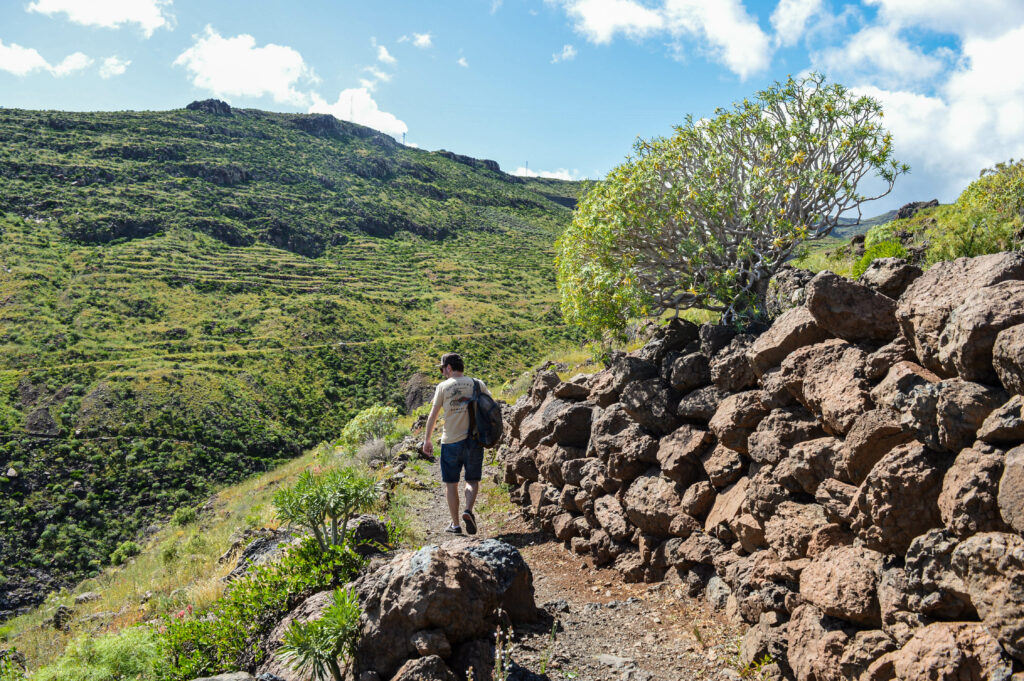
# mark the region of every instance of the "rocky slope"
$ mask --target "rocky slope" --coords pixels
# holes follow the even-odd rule
[[[752,625],[742,642],[743,661],[774,659],[765,670],[777,677],[814,681],[849,679],[1019,679],[1024,657],[1024,255],[1005,253],[941,263],[925,273],[894,258],[877,261],[857,283],[824,271],[809,281],[781,282],[776,288],[784,311],[763,334],[736,334],[732,329],[673,321],[638,351],[614,356],[606,370],[563,383],[551,372],[539,372],[530,392],[507,413],[510,438],[502,453],[514,499],[575,552],[614,566],[630,581],[682,580],[692,595],[704,594],[733,618]]]

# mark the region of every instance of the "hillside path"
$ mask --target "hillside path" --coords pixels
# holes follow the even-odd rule
[[[712,681],[740,679],[735,662],[739,632],[702,600],[685,596],[685,587],[678,583],[626,584],[616,570],[594,567],[591,560],[571,553],[557,539],[538,530],[529,519],[524,518],[497,483],[501,466],[487,463],[477,506],[478,538],[498,538],[517,547],[532,570],[537,603],[551,615],[545,622],[515,631],[512,659],[537,674],[545,670],[549,679],[585,681]],[[443,531],[450,522],[437,460],[423,467],[428,493],[419,496],[413,509],[423,545],[442,543],[453,536]],[[558,623],[552,638],[552,622]]]

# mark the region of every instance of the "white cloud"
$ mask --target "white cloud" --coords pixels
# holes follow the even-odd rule
[[[174,61],[175,66],[184,66],[191,73],[194,87],[208,90],[218,97],[257,97],[268,95],[278,102],[304,106],[309,100],[308,95],[298,90],[297,85],[303,81],[317,82],[311,68],[306,65],[300,53],[290,47],[273,44],[257,47],[254,36],[243,34],[229,38],[223,37],[208,25],[203,34],[195,37],[197,41]]]
[[[377,45],[377,59],[383,63],[390,64],[395,64],[397,60],[390,54],[386,47],[382,45]]]
[[[571,171],[564,168],[560,168],[554,171],[534,171],[522,166],[513,170],[511,174],[522,177],[543,178],[547,179],[572,180],[579,179],[578,171],[575,170]]]
[[[65,13],[70,21],[83,25],[116,28],[124,24],[137,24],[148,38],[157,28],[171,27],[173,19],[168,11],[172,0],[36,0],[26,7],[29,12],[37,12],[51,16],[58,13]]]
[[[84,69],[90,66],[94,60],[83,53],[79,52],[75,52],[50,69],[54,76],[62,77]]]
[[[423,49],[430,48],[432,45],[432,37],[430,33],[414,33],[413,35],[412,44],[416,47]]]
[[[547,0],[563,6],[575,29],[594,44],[608,44],[619,34],[637,40],[656,35],[667,35],[676,40],[676,52],[681,51],[683,38],[695,38],[700,49],[744,79],[768,66],[773,51],[771,41],[758,24],[755,18],[749,15],[740,0],[717,0],[713,3],[702,0],[661,0],[660,6],[650,6],[635,0]]]
[[[503,0],[491,0],[490,13],[493,15],[499,10],[503,3]]]
[[[408,131],[407,125],[391,113],[381,111],[367,88],[350,88],[340,92],[337,102],[331,104],[322,99],[319,95],[313,93],[313,103],[309,109],[309,113],[329,113],[340,119],[367,126],[396,137],[400,136]]]
[[[112,56],[105,59],[101,65],[99,73],[102,78],[107,79],[124,74],[131,61],[122,59],[116,56]]]
[[[369,66],[364,68],[364,71],[370,74],[374,82],[390,82],[392,78],[392,74],[385,72],[374,66]]]
[[[468,62],[465,57],[459,57],[456,63],[460,66],[466,68],[470,67],[469,66]]]
[[[886,87],[897,87],[934,78],[943,71],[950,56],[943,49],[929,55],[924,53],[919,47],[911,45],[899,35],[897,27],[893,25],[875,25],[866,27],[854,34],[844,46],[829,48],[813,54],[812,59],[816,66],[840,80],[868,77],[876,84]]]
[[[665,22],[661,14],[633,0],[561,0],[569,17],[573,20],[575,30],[597,45],[610,43],[617,33],[622,33],[631,38],[641,38],[664,28]]]
[[[56,77],[63,77],[82,70],[88,67],[93,63],[93,59],[80,52],[72,53],[56,64],[52,65],[34,48],[26,48],[14,43],[6,45],[0,39],[0,70],[6,71],[17,76],[25,76],[36,71],[46,71]]]
[[[991,38],[996,37],[1024,20],[1024,3],[1019,0],[972,0],[968,2],[961,0],[865,0],[866,4],[876,6],[885,20],[904,26],[912,25],[940,32]]]
[[[560,52],[557,52],[552,55],[551,63],[557,63],[560,61],[566,61],[573,60],[577,55],[577,51],[572,44],[565,44]]]
[[[809,20],[822,9],[822,0],[780,0],[771,16],[771,24],[776,33],[775,38],[776,44],[782,46],[790,46],[796,44],[802,36]]]

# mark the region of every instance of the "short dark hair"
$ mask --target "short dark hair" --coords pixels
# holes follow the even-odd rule
[[[456,353],[447,353],[442,356],[440,366],[442,370],[446,366],[450,366],[455,371],[464,372],[464,365],[462,357]]]

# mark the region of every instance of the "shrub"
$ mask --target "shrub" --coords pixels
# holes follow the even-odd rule
[[[392,406],[376,405],[361,411],[347,423],[336,444],[352,455],[360,445],[370,440],[377,439],[383,439],[393,433],[398,416],[398,409]]]
[[[302,473],[292,487],[282,489],[275,493],[273,500],[279,518],[284,523],[299,526],[311,532],[319,546],[326,551],[329,546],[345,544],[348,524],[352,516],[373,506],[378,498],[377,482],[374,478],[361,471],[351,467],[331,469],[316,476],[308,471]]]
[[[330,675],[334,681],[344,681],[339,665],[339,658],[344,664],[353,656],[359,631],[359,620],[361,612],[356,594],[350,589],[335,589],[333,602],[322,614],[320,619],[304,623],[294,621],[284,635],[282,646],[277,650],[277,655],[292,662],[293,668],[303,674],[311,673],[316,681],[324,681]]]
[[[172,524],[179,526],[184,526],[193,523],[197,518],[197,512],[195,508],[191,507],[180,507],[174,511],[172,518]]]
[[[881,241],[866,249],[864,253],[853,266],[852,277],[855,279],[860,277],[874,260],[882,258],[893,257],[906,258],[908,253],[905,247],[898,241]]]
[[[141,548],[135,541],[125,541],[118,546],[109,558],[114,565],[123,565],[128,559],[137,555],[141,552]]]
[[[125,681],[131,679],[152,679],[167,666],[167,648],[163,639],[158,633],[147,627],[133,627],[114,634],[99,636],[85,635],[74,640],[65,650],[63,655],[55,662],[36,671],[32,676],[33,681]]]
[[[361,445],[356,452],[355,457],[357,461],[363,464],[367,464],[374,460],[381,460],[386,459],[389,453],[389,447],[388,442],[382,439],[374,439],[366,442]]]

